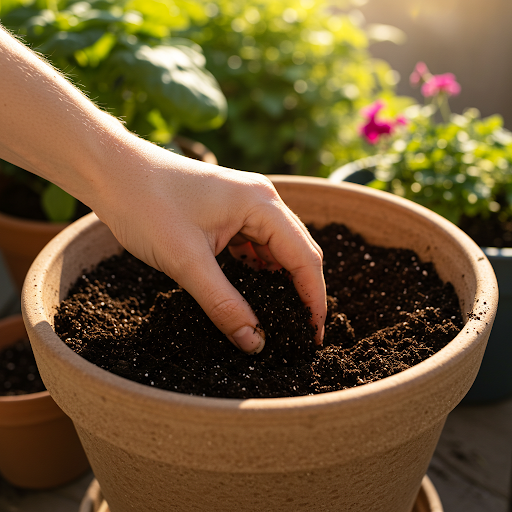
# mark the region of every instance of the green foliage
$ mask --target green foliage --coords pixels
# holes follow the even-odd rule
[[[65,222],[73,218],[76,208],[76,202],[75,198],[67,193],[57,186],[52,183],[49,183],[42,193],[41,197],[43,208],[46,214],[51,222]]]
[[[203,4],[208,19],[193,23],[180,34],[193,40],[203,48],[208,68],[217,79],[228,101],[228,120],[219,130],[194,135],[213,150],[222,165],[265,173],[289,173],[326,175],[337,165],[363,155],[363,146],[357,134],[357,112],[378,94],[393,100],[394,74],[386,63],[370,58],[368,51],[369,39],[356,14],[340,8],[341,2],[332,3],[307,0],[219,0]],[[348,0],[343,6],[350,8]]]
[[[9,0],[0,2],[0,18],[4,26],[21,36],[34,49],[42,53],[60,70],[70,75],[71,79],[98,104],[116,116],[123,119],[128,129],[158,143],[168,144],[177,131],[184,126],[192,130],[202,130],[220,127],[226,116],[226,100],[213,76],[205,69],[205,59],[199,46],[187,39],[172,37],[172,31],[186,29],[191,22],[200,22],[206,18],[200,2],[183,1],[181,5],[167,0]],[[58,217],[61,221],[64,214],[72,211],[67,194],[55,192],[55,188],[42,187],[48,192],[42,204],[49,218]],[[49,198],[63,202],[52,207]],[[39,181],[34,176],[33,180],[41,189]],[[21,169],[12,176],[23,174]]]
[[[373,187],[388,191],[414,201],[436,212],[458,225],[461,216],[487,218],[493,213],[499,212],[500,221],[505,221],[512,218],[512,133],[504,129],[501,117],[493,116],[481,120],[477,109],[469,109],[462,115],[451,115],[449,122],[435,123],[436,110],[432,105],[423,107],[417,105],[406,111],[408,124],[389,147],[381,148],[393,158],[383,158],[376,167],[375,174],[376,180],[369,184]]]
[[[171,37],[171,31],[186,28],[191,17],[171,2],[155,0],[93,0],[89,1],[71,0],[47,1],[31,0],[18,3],[18,7],[7,12],[1,3],[0,15],[3,24],[18,34],[33,48],[42,53],[59,69],[70,74],[73,81],[96,102],[114,115],[123,119],[128,129],[150,139],[156,138],[158,142],[168,142],[181,126],[196,130],[216,128],[222,124],[226,113],[226,100],[213,76],[205,68],[205,59],[198,45],[184,39]],[[155,119],[160,120],[155,127]]]

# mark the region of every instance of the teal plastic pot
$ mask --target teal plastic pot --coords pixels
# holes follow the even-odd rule
[[[510,320],[512,316],[512,248],[499,249],[495,248],[482,248],[492,265],[496,275],[500,292],[500,296],[497,313],[490,337],[479,372],[473,384],[463,401],[464,404],[475,403],[482,403],[502,400],[512,396],[512,337]]]

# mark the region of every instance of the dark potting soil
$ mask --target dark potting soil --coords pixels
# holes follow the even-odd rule
[[[7,347],[0,351],[0,396],[8,396],[29,394],[44,391],[45,387],[39,374],[33,353],[28,338],[22,338],[12,345]]]
[[[309,322],[311,314],[302,304],[292,282],[284,271],[256,271],[233,259],[226,250],[218,258],[227,277],[252,306],[266,335],[265,349],[258,355],[246,355],[233,346],[211,322],[192,297],[167,276],[149,267],[125,252],[104,261],[94,270],[80,277],[60,306],[55,319],[55,330],[66,344],[87,360],[113,373],[146,385],[194,395],[237,398],[294,396],[314,394],[349,388],[378,380],[397,373],[419,363],[444,347],[462,329],[463,321],[457,297],[451,284],[441,282],[431,263],[424,263],[410,250],[382,248],[370,245],[343,226],[332,225],[320,230],[309,228],[324,252],[324,267],[328,296],[328,314],[324,344],[320,348],[313,343],[315,331]]]

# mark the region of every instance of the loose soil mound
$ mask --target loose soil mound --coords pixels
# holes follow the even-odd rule
[[[441,282],[431,263],[422,263],[413,251],[372,246],[342,225],[331,225],[319,230],[309,227],[312,234],[324,251],[324,271],[328,295],[328,313],[324,346],[318,348],[313,341],[315,332],[309,323],[311,314],[302,304],[286,271],[256,272],[224,251],[218,258],[227,277],[252,306],[266,335],[266,347],[259,355],[249,356],[236,349],[212,323],[190,295],[165,275],[149,267],[125,252],[103,262],[93,271],[80,277],[61,306],[55,320],[56,332],[70,347],[87,360],[113,373],[146,385],[193,395],[237,398],[299,396],[345,389],[375,381],[403,371],[431,356],[456,336],[463,324],[458,299],[451,284]]]

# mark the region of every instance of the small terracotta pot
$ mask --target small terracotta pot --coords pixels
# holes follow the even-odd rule
[[[30,266],[43,247],[68,224],[62,223],[53,223],[42,221],[33,221],[12,216],[0,213],[0,248],[6,265],[13,280],[13,282],[18,291],[21,291],[26,274]]]
[[[56,404],[47,391],[27,395],[13,396],[0,396],[0,472],[5,479],[15,486],[33,489],[45,489],[60,486],[73,480],[89,469],[90,467],[72,422]],[[27,336],[21,315],[17,315],[0,320],[0,350]]]
[[[375,245],[413,249],[424,260],[433,262],[442,280],[453,282],[467,324],[444,349],[419,364],[396,375],[360,387],[312,396],[242,400],[189,396],[141,385],[98,368],[69,349],[53,331],[53,312],[77,277],[103,259],[121,250],[111,232],[92,214],[64,230],[46,247],[33,264],[23,288],[22,310],[40,370],[51,395],[73,420],[111,511],[143,510],[147,512],[206,510],[210,512],[278,510],[282,512],[339,510],[357,512],[411,512],[448,413],[462,400],[477,374],[497,308],[498,292],[493,269],[479,247],[457,227],[425,208],[392,195],[354,184],[333,184],[319,178],[273,176],[273,180],[283,199],[305,222],[320,226],[340,221]]]
[[[28,220],[0,213],[0,250],[17,291],[21,291],[25,277],[30,266],[38,254],[47,243],[70,223],[54,223],[42,221]],[[214,154],[203,144],[178,135],[175,140],[185,156],[213,164],[217,164],[217,160]]]

